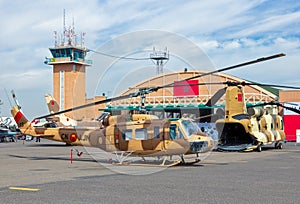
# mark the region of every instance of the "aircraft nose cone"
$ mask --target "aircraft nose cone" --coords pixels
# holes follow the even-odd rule
[[[206,150],[208,147],[208,141],[200,141],[198,142],[190,142],[190,149],[192,152],[199,153],[206,151]]]

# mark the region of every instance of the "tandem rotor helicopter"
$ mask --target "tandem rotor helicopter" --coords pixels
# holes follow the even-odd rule
[[[72,111],[100,104],[104,104],[112,101],[136,97],[141,97],[141,106],[139,114],[111,116],[107,113],[103,113],[99,119],[102,124],[95,128],[81,127],[70,127],[58,126],[50,122],[42,126],[36,126],[27,119],[22,112],[18,103],[12,107],[11,112],[22,133],[36,137],[40,137],[73,145],[78,145],[99,148],[108,152],[129,156],[138,156],[142,157],[151,156],[165,157],[161,165],[165,165],[168,156],[179,155],[181,159],[173,162],[171,165],[175,165],[181,163],[185,163],[184,157],[187,155],[193,155],[195,159],[194,163],[199,161],[199,155],[213,149],[214,145],[213,139],[205,133],[203,133],[194,121],[187,117],[178,118],[160,119],[156,116],[145,113],[144,105],[147,94],[172,85],[174,86],[174,83],[150,88],[141,88],[138,92],[134,92],[124,96],[120,96],[83,105],[60,111],[58,111],[33,119],[37,120],[63,114]],[[270,134],[264,133],[256,134],[246,110],[244,99],[243,90],[240,85],[250,85],[248,84],[236,84],[226,83],[227,87],[218,92],[212,98],[215,103],[226,92],[225,118],[217,121],[216,123],[220,138],[219,148],[233,147],[242,146],[235,150],[248,150],[259,148],[267,142],[277,142],[277,147],[284,138],[284,132],[276,129],[280,135],[273,136],[274,140],[268,140]],[[279,54],[266,57],[217,70],[185,79],[183,81],[201,77],[212,74],[256,63],[284,56],[286,54]],[[299,88],[297,87],[292,87],[272,85],[273,86],[289,88]],[[267,139],[262,136],[262,134],[267,135]]]
[[[278,113],[278,106],[285,108],[300,114],[300,111],[294,108],[288,107],[281,104],[277,101],[272,101],[268,103],[263,103],[250,106],[247,109],[244,96],[243,86],[250,85],[259,85],[286,88],[300,89],[300,87],[296,87],[276,85],[271,85],[254,83],[240,82],[223,82],[227,85],[226,92],[225,117],[216,121],[216,126],[219,136],[218,150],[225,151],[249,151],[256,150],[261,153],[262,149],[262,146],[274,144],[276,149],[282,149],[283,141],[285,141],[285,134],[283,128],[283,122],[282,118]]]

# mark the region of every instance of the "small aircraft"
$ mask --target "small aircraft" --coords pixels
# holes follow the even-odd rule
[[[285,139],[285,134],[283,128],[282,117],[278,115],[278,106],[281,106],[285,108],[290,108],[284,106],[277,102],[264,103],[251,106],[247,109],[244,97],[243,85],[255,85],[299,89],[300,87],[296,87],[277,85],[264,84],[241,82],[243,83],[233,82],[226,82],[222,84],[227,84],[226,93],[225,115],[224,119],[220,119],[216,121],[216,127],[219,133],[219,140],[218,149],[224,151],[251,151],[253,150],[262,151],[262,146],[267,145],[274,144],[275,148],[282,149],[282,143]],[[293,111],[297,112],[294,108]],[[260,108],[256,107],[260,106]],[[298,113],[300,113],[299,109]]]
[[[11,125],[12,121],[13,120],[9,117],[2,117],[1,113],[1,109],[0,112],[0,142],[16,142],[18,137],[22,135],[20,131],[17,129],[15,125]],[[0,106],[4,104],[2,102],[0,99]]]
[[[21,136],[22,135],[21,132],[16,131],[12,131],[9,127],[4,124],[1,123],[0,126],[0,142],[15,142],[17,141],[17,137]]]
[[[110,98],[92,103],[87,104],[56,112],[35,118],[37,120],[44,118],[48,118],[68,112],[100,104],[104,104],[116,100],[125,99],[133,97],[141,97],[141,105],[139,114],[134,114],[111,116],[107,113],[104,113],[99,120],[102,121],[102,126],[91,128],[83,127],[79,128],[71,127],[59,127],[50,123],[42,127],[36,127],[30,122],[26,118],[22,112],[18,104],[12,107],[11,112],[22,133],[36,137],[41,137],[74,145],[80,145],[100,148],[108,152],[124,155],[139,156],[143,157],[148,156],[166,156],[162,164],[164,166],[167,156],[179,155],[181,160],[175,161],[170,165],[175,165],[179,163],[185,163],[184,155],[195,155],[195,162],[199,161],[199,154],[210,151],[214,145],[213,139],[206,134],[202,132],[193,120],[187,117],[171,119],[158,119],[157,116],[145,114],[145,95],[163,88],[174,85],[174,83],[150,88],[140,88],[139,92],[134,92],[127,95]],[[195,76],[182,80],[183,81],[208,75],[272,59],[283,56],[284,54],[275,55],[224,68],[200,75]],[[215,100],[222,95],[218,92],[218,96],[213,99]]]

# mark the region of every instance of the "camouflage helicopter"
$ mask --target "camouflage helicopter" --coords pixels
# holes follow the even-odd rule
[[[159,119],[155,115],[141,114],[134,114],[128,117],[123,115],[111,116],[105,113],[100,117],[103,126],[97,128],[83,127],[57,126],[57,124],[52,122],[45,123],[42,125],[37,125],[28,121],[22,112],[19,105],[14,105],[11,112],[22,133],[28,135],[45,138],[51,140],[62,142],[68,144],[99,148],[107,152],[118,154],[143,157],[148,156],[165,156],[180,155],[181,159],[173,162],[169,165],[175,165],[179,163],[185,163],[184,155],[192,154],[195,155],[195,159],[192,163],[200,161],[198,158],[200,153],[204,153],[212,149],[214,142],[211,137],[202,132],[198,126],[189,118],[185,117],[178,119]],[[56,112],[50,114],[58,114],[61,119],[63,113]],[[165,166],[166,156],[162,163]]]
[[[159,119],[153,115],[144,114],[144,109],[145,95],[147,94],[172,85],[171,83],[163,86],[159,86],[152,88],[142,88],[137,92],[131,93],[127,95],[110,98],[92,103],[79,106],[35,118],[36,120],[51,117],[94,105],[103,104],[116,100],[125,99],[133,97],[141,97],[141,113],[127,116],[122,115],[114,116],[104,113],[101,118],[103,127],[92,128],[60,127],[51,123],[37,127],[26,119],[18,104],[12,107],[11,113],[23,134],[30,135],[36,137],[41,137],[74,145],[79,145],[100,148],[108,152],[119,153],[134,156],[166,156],[162,164],[164,166],[167,156],[179,155],[181,160],[173,162],[172,165],[180,163],[185,163],[184,155],[195,155],[195,162],[199,161],[198,156],[202,153],[209,151],[213,148],[214,144],[213,139],[201,131],[197,125],[189,118],[185,117],[173,119]],[[284,54],[279,54],[268,57],[262,58],[217,70],[183,80],[187,80],[204,76],[211,74],[236,68],[284,56]]]
[[[251,106],[247,109],[244,96],[243,86],[248,85],[270,86],[274,87],[296,89],[300,89],[300,87],[285,86],[281,85],[264,84],[241,82],[223,82],[227,85],[226,92],[225,117],[216,121],[216,125],[219,135],[219,140],[218,149],[224,151],[250,151],[254,150],[261,151],[263,145],[275,144],[275,148],[282,149],[282,143],[285,139],[285,135],[283,128],[282,117],[278,115],[278,106],[280,106],[294,111],[300,114],[300,111],[283,105],[275,101],[267,103],[263,103]]]
[[[111,122],[109,121],[110,113],[104,112],[94,121],[90,122],[82,122],[87,123],[91,126],[100,126],[100,128],[106,128],[114,123],[120,126],[124,125],[128,128],[131,124],[129,125],[127,119],[127,123],[121,120],[126,119],[123,115],[123,119],[119,116],[114,118],[121,121],[115,121]],[[159,138],[159,124],[167,121],[158,120],[157,116],[142,114],[134,114],[132,119],[129,121],[138,121],[137,116],[144,116],[146,120],[149,119],[152,125],[156,125],[153,130],[154,137],[157,139]],[[184,136],[179,126],[181,126],[179,119],[169,119],[170,123],[171,123],[169,128],[171,140],[179,137],[183,140]],[[192,122],[186,115],[181,120],[182,126],[184,129],[184,131],[189,131],[188,134],[191,135],[195,131],[194,133],[197,133],[203,136],[208,136],[201,132],[197,125]],[[50,113],[57,113],[59,110],[59,106],[56,100],[49,94],[45,94],[46,103],[49,109]],[[77,126],[77,121],[74,120],[64,115],[64,113],[60,113],[57,118],[51,118],[51,121],[56,121],[60,123],[65,126],[69,126],[70,122],[73,126]],[[194,143],[192,148],[194,152],[196,143]],[[126,140],[130,140],[131,136],[127,136]],[[138,129],[135,133],[140,134]],[[134,125],[136,129],[140,126]],[[97,143],[98,138],[93,141]],[[143,140],[146,138],[140,138],[138,140]],[[107,150],[103,145],[102,149]],[[104,139],[100,138],[100,143]],[[136,139],[139,137],[136,135]],[[146,123],[146,127],[147,125],[149,123]],[[149,127],[147,130],[149,131]],[[175,127],[178,126],[178,128]]]

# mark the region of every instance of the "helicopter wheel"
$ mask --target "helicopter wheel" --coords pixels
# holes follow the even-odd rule
[[[277,145],[277,149],[283,149],[283,145],[284,144],[280,143]]]
[[[223,152],[223,150],[219,148],[217,148],[216,151],[221,152]]]
[[[262,150],[262,146],[260,145],[258,145],[256,149],[258,151],[256,152],[261,152]]]

